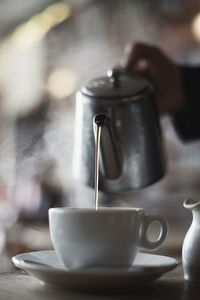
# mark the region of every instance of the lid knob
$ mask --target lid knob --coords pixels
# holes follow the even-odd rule
[[[114,87],[117,87],[115,88],[119,87],[119,79],[120,75],[125,71],[121,68],[118,67],[111,69],[107,71],[107,76],[109,77],[110,81]]]

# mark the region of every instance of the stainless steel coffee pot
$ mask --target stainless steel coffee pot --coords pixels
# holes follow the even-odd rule
[[[74,174],[76,179],[89,186],[94,187],[95,167],[95,142],[93,126],[94,120],[96,122],[101,121],[102,116],[104,121],[102,127],[100,149],[101,155],[100,164],[99,189],[103,191],[116,193],[126,191],[131,191],[146,187],[159,180],[165,174],[165,162],[163,150],[161,130],[157,113],[155,106],[152,88],[150,84],[143,78],[137,75],[130,75],[123,71],[118,69],[108,71],[107,76],[94,79],[88,82],[77,92],[76,99],[74,153]]]

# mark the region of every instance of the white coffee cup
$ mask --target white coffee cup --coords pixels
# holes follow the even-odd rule
[[[49,211],[49,222],[51,239],[58,257],[62,260],[66,267],[71,268],[95,266],[114,267],[128,267],[132,264],[137,253],[141,248],[152,250],[156,249],[162,244],[166,237],[167,233],[167,224],[164,218],[160,216],[150,215],[145,215],[144,209],[136,208],[101,208],[97,210],[86,208],[51,208]],[[148,227],[154,222],[160,223],[160,233],[157,241],[150,241],[148,235]]]

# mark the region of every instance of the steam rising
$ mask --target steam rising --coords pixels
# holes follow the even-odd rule
[[[103,74],[109,69],[120,62],[123,56],[125,44],[138,40],[152,40],[151,29],[147,19],[138,9],[134,1],[109,0],[111,1],[89,1],[73,15],[70,10],[69,14],[65,16],[67,20],[47,33],[46,38],[38,43],[23,43],[27,41],[22,34],[23,30],[17,32],[21,34],[18,39],[13,39],[0,55],[0,86],[5,86],[1,90],[3,100],[0,105],[5,116],[0,116],[0,179],[12,192],[15,197],[16,186],[24,184],[28,186],[28,182],[33,181],[39,185],[43,183],[53,187],[60,187],[65,194],[73,184],[71,163],[73,151],[74,107],[75,97],[71,94],[87,80]],[[38,18],[32,18],[31,24],[37,26]],[[46,88],[51,95],[45,95],[46,99],[42,99]],[[35,187],[35,198],[39,197]],[[24,196],[24,203],[28,201]],[[60,77],[63,81],[60,86]],[[2,79],[6,73],[6,78]]]

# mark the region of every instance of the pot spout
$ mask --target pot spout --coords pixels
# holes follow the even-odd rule
[[[99,126],[101,127],[100,148],[100,168],[101,172],[107,179],[114,180],[118,179],[121,175],[122,171],[122,164],[120,158],[120,153],[113,130],[112,130],[109,118],[104,114],[99,114],[94,116],[93,121],[94,126],[94,130],[95,140],[96,138],[97,127]]]
[[[190,209],[191,210],[195,208],[200,207],[200,202],[196,202],[195,200],[189,198],[185,200],[183,204],[183,205],[186,209]]]

